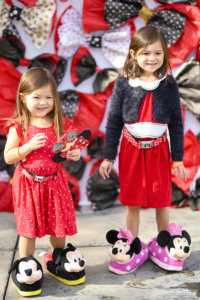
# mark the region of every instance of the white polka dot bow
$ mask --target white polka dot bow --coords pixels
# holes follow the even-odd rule
[[[83,31],[82,21],[81,16],[77,10],[71,6],[69,6],[62,15],[58,22],[56,32],[55,43],[56,53],[60,56],[67,58],[73,56],[77,49],[82,46],[88,46],[97,48],[101,48],[102,51],[105,57],[109,60],[111,64],[117,68],[122,68],[128,51],[131,38],[132,31],[132,27],[130,25],[126,25],[117,29],[104,31],[101,36],[97,36],[90,34],[85,34]]]
[[[56,13],[56,5],[55,0],[39,0],[35,1],[35,6],[25,6],[22,8],[15,6],[10,6],[6,1],[0,0],[0,37],[2,37],[4,32],[8,26],[16,21],[22,21],[22,25],[25,31],[30,37],[32,42],[37,48],[41,48],[47,41],[51,33],[53,26],[54,17]]]

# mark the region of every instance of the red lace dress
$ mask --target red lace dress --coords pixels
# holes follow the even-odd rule
[[[13,197],[15,217],[17,230],[19,235],[31,238],[40,237],[47,235],[52,235],[58,237],[63,237],[77,233],[75,213],[74,205],[67,181],[62,170],[63,166],[59,163],[54,163],[52,160],[53,153],[51,151],[52,144],[57,140],[53,126],[46,128],[40,128],[29,124],[27,138],[29,140],[38,133],[43,133],[47,136],[47,140],[45,146],[39,149],[32,151],[27,157],[26,161],[20,162],[17,166],[13,178]],[[38,182],[34,181],[34,177],[28,174],[24,169],[24,168],[36,175],[41,176],[55,174],[58,169],[58,174],[54,177],[46,177],[43,182]],[[12,120],[6,127],[7,133],[12,125],[15,127],[20,138],[22,138],[20,124]]]

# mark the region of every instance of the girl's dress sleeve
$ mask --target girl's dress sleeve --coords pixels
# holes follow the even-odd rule
[[[11,121],[10,121],[5,125],[5,129],[6,135],[8,135],[10,128],[14,126],[17,132],[19,138],[22,139],[23,137],[22,133],[22,129],[20,123],[16,122],[18,121],[13,120]]]
[[[107,124],[106,129],[105,143],[104,150],[104,157],[108,159],[115,159],[120,138],[122,129],[124,124],[123,123],[122,113],[123,93],[123,84],[124,78],[119,78],[115,83],[115,84],[111,100],[111,105]]]

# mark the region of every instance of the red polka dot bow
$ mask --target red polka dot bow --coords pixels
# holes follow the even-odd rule
[[[2,37],[5,30],[15,21],[22,21],[22,25],[25,31],[30,37],[32,42],[37,48],[42,48],[47,41],[52,31],[54,25],[56,13],[56,5],[55,0],[45,0],[47,1],[42,0],[32,1],[33,6],[25,6],[22,8],[17,6],[13,6],[12,0],[6,0],[4,1],[0,1],[0,37]]]

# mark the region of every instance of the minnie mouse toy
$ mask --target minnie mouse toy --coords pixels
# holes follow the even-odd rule
[[[190,248],[191,240],[190,236],[186,230],[182,230],[182,226],[177,226],[174,222],[169,225],[168,231],[163,230],[158,234],[157,238],[152,239],[148,245],[149,249],[149,258],[160,267],[166,270],[171,271],[181,271],[183,267],[184,261],[190,254]]]
[[[117,274],[125,274],[133,272],[135,270],[148,259],[148,249],[146,245],[142,242],[137,237],[134,239],[131,232],[123,227],[120,227],[120,231],[114,230],[107,231],[106,238],[109,243],[113,245],[111,249],[109,249],[109,255],[111,258],[109,266],[109,270]]]

